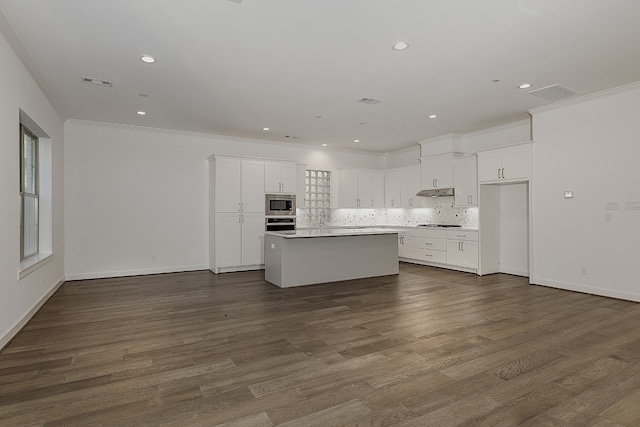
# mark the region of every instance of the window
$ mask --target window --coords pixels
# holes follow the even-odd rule
[[[306,191],[305,208],[308,212],[308,219],[310,223],[318,223],[322,224],[331,220],[330,199],[330,172],[321,170],[306,170],[305,185],[306,183]]]
[[[20,125],[20,158],[21,162],[20,183],[21,207],[21,261],[39,253],[39,196],[38,137],[23,125]]]

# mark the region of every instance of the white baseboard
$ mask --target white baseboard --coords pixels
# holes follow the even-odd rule
[[[131,276],[147,275],[156,274],[193,271],[207,270],[209,265],[199,265],[197,266],[191,266],[169,267],[149,269],[126,270],[118,271],[101,272],[93,273],[87,273],[67,274],[65,277],[67,281],[78,280],[82,280],[104,278],[109,278]]]
[[[516,269],[506,268],[501,268],[501,273],[525,277],[529,277],[529,271]]]
[[[0,336],[0,350],[2,350],[17,334],[29,321],[44,304],[60,287],[65,281],[64,277],[57,281],[55,285],[45,294],[17,321],[7,330]]]
[[[220,267],[209,270],[216,274],[223,273],[234,272],[253,271],[258,270],[265,269],[265,264],[259,265],[238,266],[234,267]]]
[[[533,277],[531,279],[531,284],[578,292],[600,296],[608,297],[632,301],[636,302],[640,302],[640,294],[634,293],[624,292],[607,289],[588,286],[573,283],[557,281],[543,278]]]

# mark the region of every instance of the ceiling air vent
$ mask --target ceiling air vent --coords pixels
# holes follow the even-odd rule
[[[370,98],[365,98],[367,97],[360,99],[357,102],[363,103],[371,105],[374,105],[382,101],[376,99]]]
[[[241,4],[243,0],[228,0],[233,2],[235,3],[240,4]]]
[[[102,86],[108,87],[112,87],[113,83],[112,82],[100,79],[81,77],[82,82],[84,83]]]
[[[566,99],[579,94],[578,92],[558,84],[553,85],[549,86],[528,92],[529,94],[537,96],[550,101],[556,101]]]

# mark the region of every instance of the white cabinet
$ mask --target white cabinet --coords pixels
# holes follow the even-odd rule
[[[420,166],[416,166],[407,168],[401,170],[401,186],[400,190],[401,202],[401,207],[422,207],[423,200],[416,195],[421,189],[420,170]]]
[[[210,253],[209,268],[216,273],[223,271],[234,271],[260,268],[263,263],[264,215],[264,192],[265,162],[259,159],[219,156],[211,156],[210,161],[210,181],[209,185],[210,223]]]
[[[446,230],[416,230],[414,233],[414,248],[415,246],[414,258],[418,260],[441,264],[446,264],[447,261]]]
[[[416,195],[420,190],[420,165],[409,167],[389,170],[385,172],[384,180],[385,184],[384,189],[385,205],[387,208],[422,207],[423,200]]]
[[[264,178],[264,193],[280,193],[295,194],[296,192],[297,167],[295,162],[277,161],[265,161]]]
[[[385,172],[384,183],[384,187],[385,207],[390,208],[401,208],[401,170],[391,170]]]
[[[477,206],[478,202],[477,177],[477,161],[476,156],[470,156],[461,158],[455,159],[453,163],[455,196],[455,206],[460,207]]]
[[[296,167],[297,174],[296,185],[296,205],[297,209],[302,209],[306,207],[306,169],[307,165],[298,163]]]
[[[514,146],[478,152],[478,179],[480,183],[493,183],[507,181],[523,181],[529,179],[530,173],[531,143],[527,143]]]
[[[459,231],[451,230],[447,232],[447,246],[446,251],[447,257],[447,264],[455,266],[476,269],[478,268],[478,232],[472,231]]]
[[[421,189],[427,189],[450,188],[454,187],[454,159],[460,156],[459,154],[451,153],[436,156],[421,158]]]
[[[384,172],[380,171],[376,171],[352,169],[341,169],[337,171],[338,189],[338,207],[343,208],[375,208],[384,207]]]
[[[406,258],[410,259],[415,258],[414,241],[413,232],[409,231],[398,232],[398,256],[401,258]]]

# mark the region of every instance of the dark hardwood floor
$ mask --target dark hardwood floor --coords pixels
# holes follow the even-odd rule
[[[402,263],[400,275],[282,290],[263,281],[264,272],[231,273],[215,276],[209,271],[69,282],[65,283],[0,355],[0,426],[273,426],[455,426],[640,426],[640,304],[529,285],[527,279],[506,275],[477,276],[470,274]]]

